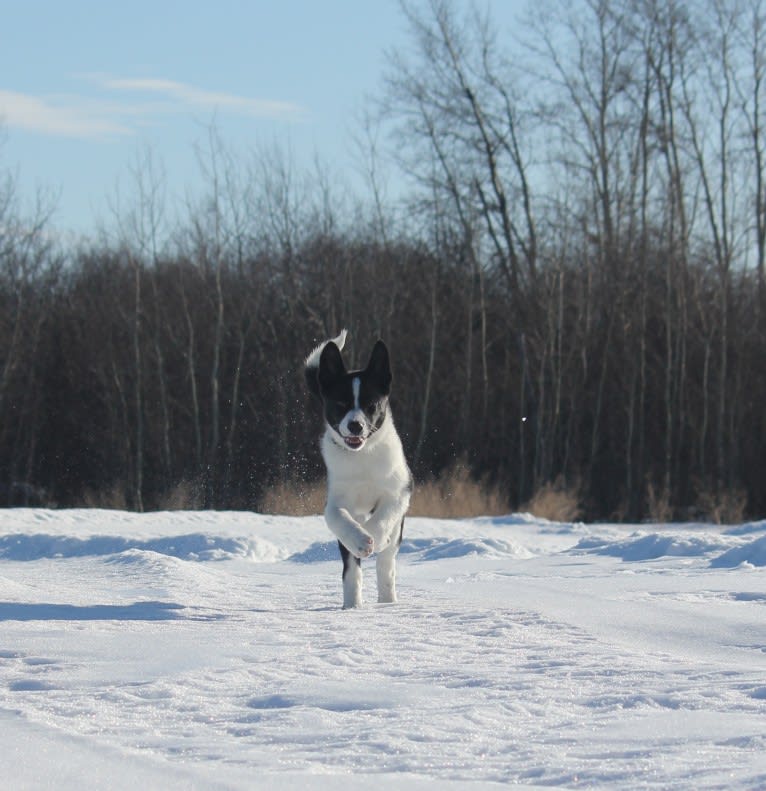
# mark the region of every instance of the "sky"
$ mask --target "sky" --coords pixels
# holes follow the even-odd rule
[[[351,140],[368,100],[382,90],[386,53],[407,42],[407,26],[397,0],[217,0],[213,2],[159,0],[118,3],[88,0],[1,0],[0,5],[0,172],[11,170],[28,201],[40,188],[57,194],[54,226],[77,233],[90,233],[98,221],[107,219],[117,193],[130,192],[130,170],[147,150],[161,164],[170,201],[193,191],[200,176],[194,147],[205,144],[212,125],[226,145],[236,151],[279,144],[301,163],[318,157],[331,171],[354,178],[360,164]],[[494,0],[502,15],[517,7],[515,0]]]

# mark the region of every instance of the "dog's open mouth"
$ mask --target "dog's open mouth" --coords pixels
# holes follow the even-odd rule
[[[348,436],[343,438],[347,446],[353,449],[357,449],[361,448],[365,441],[363,437],[357,436]]]

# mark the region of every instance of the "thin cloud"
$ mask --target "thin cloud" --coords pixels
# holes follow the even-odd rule
[[[289,120],[298,118],[304,114],[304,108],[291,102],[251,98],[223,92],[205,90],[188,84],[162,78],[122,78],[103,76],[98,79],[100,85],[107,89],[157,95],[176,104],[210,110],[227,110],[255,117],[276,120]]]
[[[107,136],[130,134],[132,130],[117,120],[88,111],[67,100],[36,96],[10,91],[0,90],[0,121],[10,126],[57,136],[81,138],[101,138]]]
[[[124,78],[101,74],[79,74],[74,76],[97,87],[102,95],[76,94],[40,96],[0,89],[0,124],[50,135],[86,139],[102,139],[134,134],[148,123],[156,123],[159,118],[197,111],[228,113],[254,118],[277,121],[299,121],[306,115],[305,109],[292,102],[251,98],[223,92],[205,90],[182,82],[158,78]],[[132,101],[125,101],[129,93]]]

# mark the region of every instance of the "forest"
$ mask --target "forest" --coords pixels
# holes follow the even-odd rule
[[[173,211],[166,203],[160,163],[147,150],[136,157],[131,195],[92,238],[73,240],[53,232],[50,202],[24,203],[15,175],[7,170],[0,181],[0,502],[64,507],[108,504],[138,510],[178,507],[256,509],[265,490],[278,483],[317,480],[323,473],[317,446],[322,421],[302,382],[302,360],[316,343],[348,327],[347,362],[361,367],[378,336],[390,346],[394,375],[392,407],[416,481],[435,479],[459,461],[478,479],[501,488],[511,511],[551,484],[575,492],[587,519],[718,519],[766,514],[766,135],[766,6],[759,0],[540,0],[512,36],[500,32],[480,5],[431,0],[401,6],[409,32],[409,47],[390,53],[380,90],[357,134],[366,187],[360,194],[346,190],[327,164],[302,168],[277,144],[233,152],[213,127],[197,153],[207,188]],[[389,189],[394,170],[407,188]]]

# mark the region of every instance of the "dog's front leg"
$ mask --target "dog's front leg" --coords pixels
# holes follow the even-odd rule
[[[343,545],[357,558],[365,558],[370,556],[376,547],[373,536],[356,521],[345,508],[339,507],[329,500],[325,512],[325,519],[329,528]]]
[[[409,505],[409,495],[404,493],[398,497],[385,497],[378,505],[365,524],[364,529],[373,537],[376,551],[380,552],[391,546],[398,538],[401,523]]]
[[[360,559],[352,556],[348,549],[340,541],[338,542],[343,563],[342,586],[343,584],[343,609],[362,607],[362,587],[363,579]]]
[[[405,492],[400,496],[391,498],[387,501],[380,503],[364,526],[375,538],[377,555],[376,562],[378,601],[382,603],[393,603],[397,601],[396,590],[396,559],[401,541],[405,513],[409,503],[409,494]]]
[[[376,558],[376,567],[378,598],[378,603],[394,603],[397,601],[396,590],[396,558],[399,548],[399,540],[393,542],[383,551],[378,554]]]

